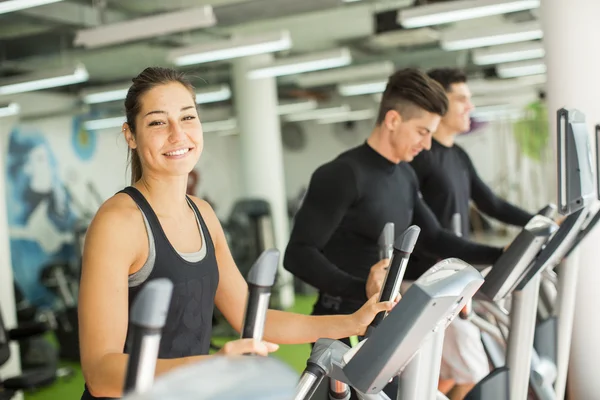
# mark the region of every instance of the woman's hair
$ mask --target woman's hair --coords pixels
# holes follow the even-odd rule
[[[193,86],[184,73],[170,68],[156,67],[148,67],[142,71],[139,75],[132,79],[133,83],[129,89],[125,101],[125,107],[126,121],[132,134],[136,136],[136,118],[142,108],[141,99],[144,94],[157,86],[178,82],[187,88],[190,92],[195,102],[195,91]],[[136,182],[142,177],[142,168],[141,161],[136,149],[129,149],[128,159],[131,163],[131,185]]]

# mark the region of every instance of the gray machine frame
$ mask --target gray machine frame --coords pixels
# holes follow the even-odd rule
[[[592,195],[588,192],[582,199],[581,209],[567,217],[563,225],[571,219],[577,219],[574,231],[565,241],[565,247],[545,266],[540,295],[540,322],[536,327],[534,342],[535,358],[532,366],[531,385],[538,399],[551,400],[564,397],[570,353],[571,332],[575,308],[576,289],[579,267],[578,246],[592,230],[596,228],[600,217],[600,210],[593,210]],[[576,113],[576,118],[570,118],[567,111],[563,111],[558,114],[564,125],[559,126],[559,137],[569,133],[574,137],[577,130],[580,136],[587,137],[587,133],[584,116]],[[595,200],[600,199],[600,125],[596,125],[594,131],[596,163],[594,170],[596,185]],[[558,275],[552,270],[558,268]]]
[[[567,217],[537,258],[519,273],[519,278],[512,285],[493,283],[498,273],[486,275],[486,282],[480,291],[488,300],[500,300],[513,290],[510,316],[500,307],[488,304],[488,308],[501,324],[510,326],[507,348],[506,371],[509,376],[509,400],[527,400],[530,385],[541,399],[549,399],[551,387],[548,382],[548,376],[558,376],[549,369],[549,363],[537,353],[534,346],[541,277],[543,273],[558,264],[569,252],[577,240],[586,220],[586,209],[593,200],[600,196],[593,192],[594,170],[591,164],[590,144],[585,125],[585,117],[577,110],[560,109],[557,113],[558,125],[557,139],[558,143],[558,210]],[[570,267],[570,271],[558,281],[558,290],[562,295],[564,300],[569,296],[569,301],[559,302],[563,319],[572,321],[576,280],[576,267]],[[491,390],[486,393],[481,392],[485,379],[473,389],[481,393],[467,396],[468,400],[480,398],[490,399],[497,398]],[[559,338],[557,347],[567,348],[567,353],[570,334]],[[566,377],[566,361],[563,356],[560,363],[563,368],[563,376]],[[500,335],[505,331],[499,329]]]
[[[447,326],[475,293],[483,283],[483,277],[475,268],[457,259],[447,259],[436,264],[412,285],[404,295],[402,299],[367,339],[352,349],[343,343],[323,338],[316,343],[306,368],[298,384],[296,400],[309,399],[319,383],[325,376],[329,376],[354,388],[361,399],[386,399],[390,398],[381,391],[391,379],[401,373],[415,355],[424,340],[432,333]]]

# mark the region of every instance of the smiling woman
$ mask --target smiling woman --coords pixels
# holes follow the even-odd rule
[[[194,89],[182,74],[171,69],[148,68],[135,78],[125,100],[126,120],[122,129],[129,148],[132,170],[131,185],[106,201],[100,208],[89,227],[84,246],[79,303],[79,321],[82,370],[87,384],[82,399],[114,398],[121,397],[129,350],[127,346],[129,308],[147,282],[157,278],[168,278],[173,284],[173,294],[161,340],[155,374],[160,375],[179,366],[204,360],[208,355],[211,336],[213,307],[217,306],[227,320],[238,332],[241,328],[248,286],[233,261],[223,230],[212,208],[205,201],[186,195],[189,175],[203,151],[203,134],[194,99]],[[291,344],[311,343],[322,337],[341,338],[363,333],[378,312],[391,309],[392,303],[377,303],[375,294],[363,307],[351,315],[309,316],[272,310],[267,313],[264,336],[269,342],[257,342],[247,339],[228,342],[216,356],[250,353],[265,355],[276,350],[278,346],[270,342]]]

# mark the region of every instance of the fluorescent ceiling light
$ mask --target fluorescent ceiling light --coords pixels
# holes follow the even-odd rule
[[[430,26],[472,19],[538,8],[540,5],[540,0],[460,0],[449,2],[428,4],[398,11],[398,21],[404,28],[414,28]]]
[[[168,56],[168,60],[176,65],[181,66],[197,64],[230,59],[253,55],[269,53],[290,49],[292,45],[290,33],[287,31],[283,31],[251,36],[237,37],[230,40],[222,41],[214,41],[204,44],[181,48],[171,51]]]
[[[0,95],[4,95],[28,92],[45,89],[70,85],[80,83],[88,80],[89,76],[87,71],[83,65],[79,65],[74,68],[30,74],[26,76],[13,78],[6,80],[0,82]]]
[[[123,85],[116,86],[108,86],[101,90],[97,89],[93,91],[88,90],[82,92],[83,101],[87,104],[95,104],[113,101],[121,101],[125,99],[128,91],[128,87]],[[229,85],[220,85],[218,86],[210,86],[202,89],[196,92],[196,104],[202,104],[223,101],[227,100],[231,98],[231,91]]]
[[[488,48],[477,49],[473,51],[473,62],[477,65],[487,65],[526,60],[541,58],[545,56],[545,50],[543,44],[540,42],[526,42],[522,43],[511,44],[500,46],[496,46]]]
[[[543,60],[535,60],[533,61],[524,61],[511,63],[501,64],[496,67],[497,75],[502,78],[509,78],[526,76],[531,75],[546,74],[546,66]]]
[[[352,60],[350,51],[346,48],[339,49],[288,58],[275,61],[269,65],[252,70],[248,73],[248,77],[252,79],[257,79],[296,74],[345,66],[350,64]]]
[[[298,113],[292,114],[285,117],[285,120],[291,122],[298,122],[302,121],[315,120],[337,116],[346,114],[350,111],[350,107],[345,104],[337,107],[324,108]]]
[[[120,117],[102,118],[103,119],[89,120],[84,122],[84,128],[89,131],[93,131],[105,129],[121,127],[126,121],[125,117],[121,116]]]
[[[128,85],[124,84],[115,85],[105,86],[101,88],[89,89],[83,89],[81,92],[81,97],[84,103],[89,104],[93,104],[104,103],[114,101],[125,100],[129,87]]]
[[[205,88],[196,92],[196,103],[199,104],[213,103],[216,102],[225,101],[231,98],[231,88],[227,85],[222,85],[218,86],[213,86]]]
[[[477,30],[471,29],[467,30],[461,29],[462,30],[447,31],[442,35],[441,46],[444,50],[451,51],[462,50],[490,46],[521,42],[540,39],[543,37],[542,29],[538,21],[522,23],[493,27],[483,27]]]
[[[277,108],[278,115],[284,115],[312,110],[317,108],[318,104],[316,100],[309,100],[305,101],[293,102],[279,104]]]
[[[74,41],[75,46],[82,46],[88,48],[96,48],[111,45],[152,38],[182,32],[214,26],[216,23],[216,19],[212,7],[207,5],[195,8],[179,10],[174,12],[166,13],[119,22],[112,24],[101,25],[97,27],[85,30],[78,31]]]
[[[15,103],[10,103],[6,105],[0,105],[0,118],[2,117],[6,117],[15,115],[19,113],[20,112],[20,108],[19,104]]]
[[[366,79],[378,78],[382,77],[386,78],[393,74],[395,67],[393,62],[389,61],[351,66],[324,71],[301,74],[297,76],[296,83],[301,87],[313,87],[348,81],[356,81]]]
[[[338,85],[338,93],[343,96],[352,96],[370,94],[374,94],[383,93],[387,85],[387,80],[382,80],[380,81],[375,81],[359,83],[353,83]]]
[[[50,4],[58,2],[63,0],[6,0],[0,2],[0,14],[7,13],[34,7]]]
[[[318,124],[328,124],[344,122],[358,121],[367,120],[371,119],[375,117],[375,111],[371,109],[365,109],[363,110],[351,111],[344,114],[336,115],[322,118],[317,121]]]
[[[484,108],[490,106],[502,105],[519,106],[524,106],[538,100],[539,98],[539,93],[531,88],[526,88],[525,90],[521,90],[517,92],[503,93],[498,93],[490,95],[486,95],[476,96],[472,98],[472,102],[475,106],[475,110],[479,110],[482,106]]]
[[[490,122],[498,120],[515,120],[520,118],[524,114],[523,110],[518,107],[510,105],[502,104],[497,105],[487,106],[478,108],[476,108],[471,114],[471,116],[479,121]]]
[[[486,94],[504,92],[511,92],[518,91],[526,87],[537,86],[541,86],[545,83],[547,78],[545,74],[541,74],[537,75],[507,79],[479,79],[469,80],[468,83],[469,88],[473,94]]]

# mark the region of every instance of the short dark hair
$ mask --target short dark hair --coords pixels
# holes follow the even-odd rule
[[[393,110],[398,111],[404,120],[408,120],[416,116],[424,110],[442,116],[446,114],[448,107],[448,99],[442,87],[424,73],[414,68],[408,68],[397,71],[389,77],[380,105],[377,121],[378,125],[382,123],[388,111]]]
[[[457,83],[467,83],[467,76],[462,70],[454,68],[438,68],[431,70],[427,73],[429,77],[439,83],[443,87],[446,92],[451,92],[451,85]]]
[[[170,68],[156,67],[147,67],[139,75],[132,79],[132,84],[128,91],[124,104],[125,108],[126,119],[129,129],[134,136],[136,133],[136,118],[141,109],[141,97],[147,92],[157,86],[173,83],[179,83],[189,90],[191,95],[195,99],[195,89],[184,73]],[[141,178],[142,174],[142,170],[141,161],[136,150],[130,148],[128,156],[131,162],[131,183],[133,184]]]

